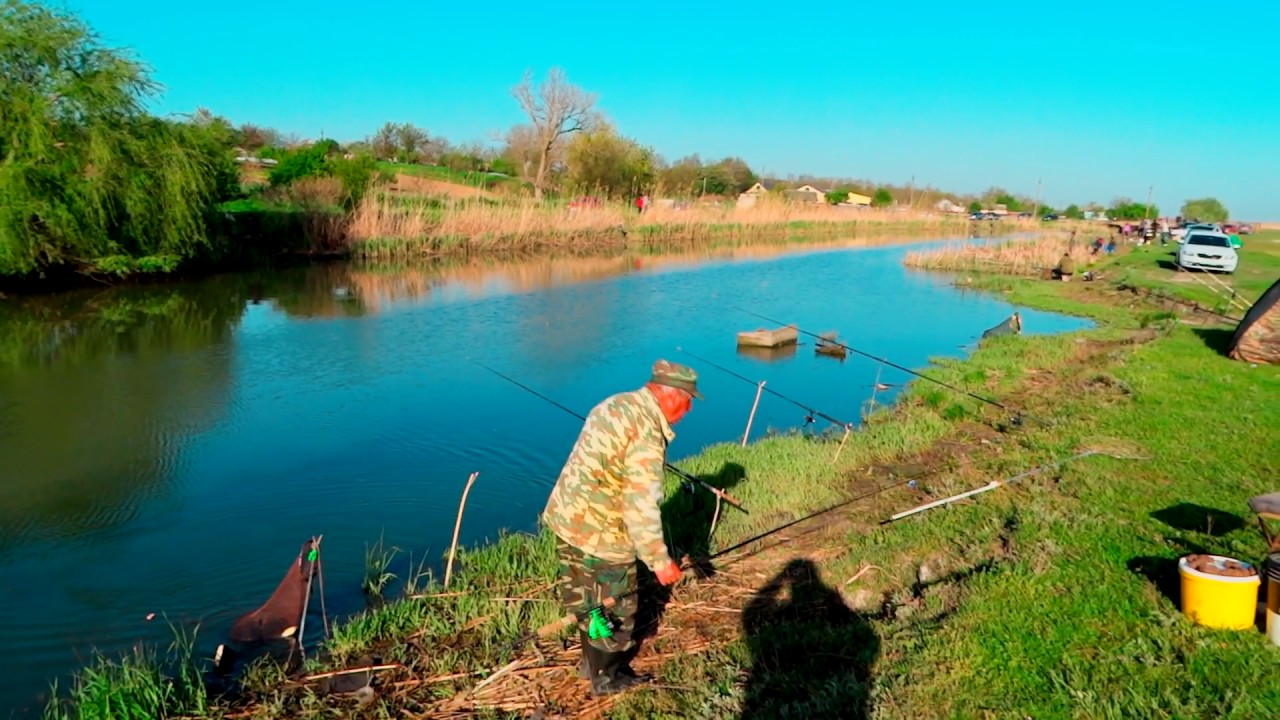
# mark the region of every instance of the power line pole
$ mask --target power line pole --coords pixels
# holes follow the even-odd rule
[[[1032,215],[1034,220],[1038,216],[1039,212],[1041,192],[1041,187],[1042,179],[1038,178],[1037,183],[1036,199]]]
[[[1144,208],[1144,221],[1148,218],[1150,212],[1151,206],[1153,189],[1153,185],[1150,185],[1146,205]]]

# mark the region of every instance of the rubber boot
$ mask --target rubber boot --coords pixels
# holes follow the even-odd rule
[[[580,662],[578,668],[578,676],[583,679],[590,679],[591,675],[588,660],[589,634],[585,631],[580,629],[580,641],[582,652]]]
[[[646,681],[649,676],[638,676],[629,666],[627,659],[628,653],[608,653],[587,643],[584,647],[584,656],[587,661],[587,666],[591,674],[590,678],[592,695],[597,697],[617,693]]]

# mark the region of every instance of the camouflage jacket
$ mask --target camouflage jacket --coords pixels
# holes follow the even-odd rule
[[[642,388],[609,396],[591,410],[542,514],[543,523],[564,541],[587,554],[611,562],[622,563],[639,559],[655,572],[672,561],[667,552],[660,516],[667,445],[675,435],[651,391]]]

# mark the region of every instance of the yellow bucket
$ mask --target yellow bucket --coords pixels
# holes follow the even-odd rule
[[[1257,608],[1257,598],[1261,577],[1250,563],[1221,556],[1209,555],[1214,565],[1220,568],[1228,561],[1237,562],[1249,569],[1254,569],[1254,574],[1249,576],[1230,576],[1211,574],[1194,569],[1188,563],[1188,555],[1180,558],[1178,566],[1181,579],[1181,602],[1183,614],[1197,624],[1213,628],[1242,630],[1254,627]]]

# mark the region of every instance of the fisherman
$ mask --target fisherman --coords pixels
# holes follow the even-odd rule
[[[633,637],[637,607],[637,561],[643,562],[664,586],[673,586],[683,575],[678,563],[669,556],[664,538],[659,505],[662,500],[666,447],[675,435],[672,428],[691,408],[693,399],[703,399],[697,388],[697,374],[689,367],[659,359],[653,366],[650,380],[640,388],[608,396],[591,410],[553,489],[541,519],[555,535],[560,568],[561,601],[567,611],[578,614],[583,656],[579,674],[590,679],[593,696],[619,692],[643,680],[628,665],[638,645]],[[593,618],[582,616],[611,596],[617,600],[611,611],[619,619],[611,633],[591,633]]]
[[[1064,282],[1068,281],[1074,273],[1074,261],[1069,252],[1063,255],[1058,264],[1053,271],[1054,277],[1061,279]]]

